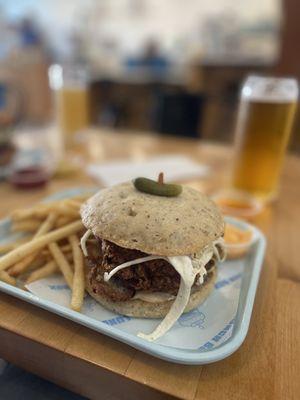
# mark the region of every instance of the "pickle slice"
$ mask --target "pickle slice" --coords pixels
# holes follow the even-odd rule
[[[141,177],[137,177],[139,178],[134,179],[133,183],[136,189],[142,192],[149,194],[160,196],[171,197],[175,197],[180,195],[182,191],[182,187],[181,185],[173,184],[159,183],[156,181],[147,178]]]

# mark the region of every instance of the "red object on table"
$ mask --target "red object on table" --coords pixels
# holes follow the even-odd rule
[[[9,179],[10,183],[11,183],[18,188],[23,189],[28,189],[39,188],[47,184],[50,179],[50,175],[48,171],[42,166],[31,166],[33,167],[28,167],[17,169],[13,171]]]

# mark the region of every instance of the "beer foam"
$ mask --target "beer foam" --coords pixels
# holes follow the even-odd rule
[[[296,79],[284,78],[262,77],[260,76],[249,76],[242,88],[241,96],[242,100],[253,100],[261,102],[288,103],[297,101],[298,97],[298,85]]]

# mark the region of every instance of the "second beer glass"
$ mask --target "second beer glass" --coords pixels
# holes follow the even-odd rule
[[[284,156],[292,128],[298,96],[298,86],[296,81],[292,79],[267,78],[255,76],[249,76],[245,83],[242,90],[235,137],[235,145],[234,162],[232,174],[232,186],[237,189],[246,191],[265,201],[273,200],[277,193],[279,177]]]

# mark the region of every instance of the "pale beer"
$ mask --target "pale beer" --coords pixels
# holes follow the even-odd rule
[[[57,92],[58,98],[58,117],[59,123],[65,138],[66,144],[72,144],[73,139],[75,134],[79,132],[83,129],[87,127],[89,123],[88,112],[88,93],[85,87],[75,87],[63,87]]]
[[[57,121],[64,145],[68,147],[74,145],[74,136],[86,128],[89,124],[89,100],[87,83],[88,79],[87,73],[84,68],[77,66],[62,66],[54,63],[49,69],[49,83],[55,94],[55,108]]]
[[[249,192],[264,200],[271,200],[276,196],[281,168],[291,131],[297,104],[298,90],[296,81],[292,79],[253,77],[248,78],[242,90],[241,99],[236,129],[234,161],[232,175],[232,186],[238,189]]]

